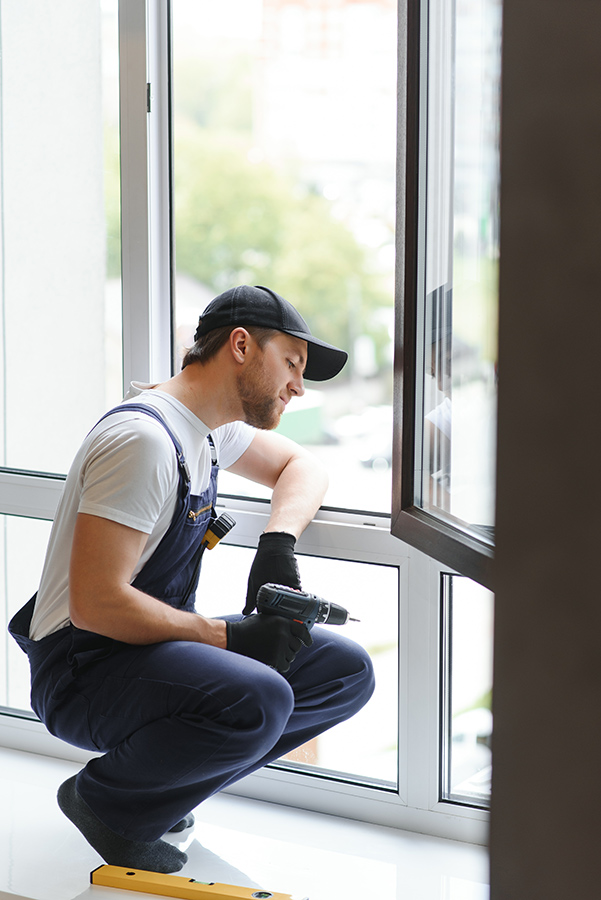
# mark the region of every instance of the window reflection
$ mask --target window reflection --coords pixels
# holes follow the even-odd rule
[[[452,6],[440,0],[431,0],[429,7],[429,29],[426,222],[424,231],[426,244],[424,289],[425,301],[420,315],[423,365],[418,412],[416,452],[423,476],[416,486],[416,503],[439,517],[458,523],[487,538],[491,537],[494,511],[497,326],[497,283],[499,240],[499,93],[501,29],[501,0],[460,0]]]

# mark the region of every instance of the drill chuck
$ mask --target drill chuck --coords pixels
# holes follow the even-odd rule
[[[317,595],[283,585],[268,583],[261,586],[257,594],[257,608],[260,613],[280,615],[301,622],[309,629],[315,624],[325,624],[342,625],[349,621],[358,621],[351,618],[347,610],[339,605],[325,600]]]

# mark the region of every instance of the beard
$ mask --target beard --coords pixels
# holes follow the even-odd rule
[[[239,398],[243,409],[245,423],[259,429],[272,430],[279,424],[281,413],[277,407],[277,398],[269,397],[266,393],[265,381],[262,364],[257,361],[252,363],[245,373],[237,375],[237,382]]]

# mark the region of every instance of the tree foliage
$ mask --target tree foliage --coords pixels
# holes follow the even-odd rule
[[[246,56],[235,56],[182,62],[176,76],[176,141],[174,150],[176,267],[218,293],[238,283],[265,284],[293,302],[317,335],[351,351],[355,336],[369,334],[378,349],[387,345],[388,337],[373,312],[391,304],[390,294],[373,265],[366,248],[360,244],[348,226],[337,218],[330,202],[303,179],[302,172],[284,171],[265,161],[257,161],[252,139],[252,65]],[[107,271],[110,277],[120,273],[119,170],[116,136],[108,135],[105,156],[105,193],[107,213]]]
[[[239,283],[263,284],[272,288],[294,303],[316,333],[334,343],[347,347],[351,334],[372,333],[378,339],[378,327],[372,322],[371,310],[391,303],[380,286],[378,277],[370,271],[365,252],[346,225],[335,218],[326,199],[264,162],[251,162],[245,144],[213,137],[200,129],[189,129],[185,139],[180,139],[176,147],[176,233],[177,267],[218,292]],[[356,319],[349,325],[349,314]]]

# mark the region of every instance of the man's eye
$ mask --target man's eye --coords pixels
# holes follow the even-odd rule
[[[288,359],[287,361],[289,366],[289,368],[293,369],[296,367],[294,362],[292,360]]]

